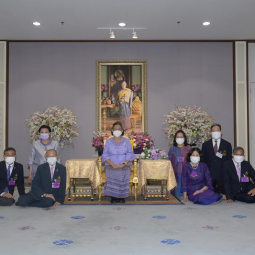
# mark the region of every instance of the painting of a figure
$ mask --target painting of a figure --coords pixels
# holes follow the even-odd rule
[[[146,104],[146,60],[129,60],[121,61],[117,60],[115,61],[97,61],[97,130],[106,133],[110,133],[112,124],[117,121],[121,121],[121,122],[126,133],[137,132],[143,132],[147,131]]]

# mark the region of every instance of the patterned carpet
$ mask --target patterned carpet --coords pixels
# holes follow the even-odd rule
[[[1,242],[0,255],[17,255],[68,254],[85,255],[83,254],[102,255],[128,254],[147,255],[169,254],[178,255],[222,254],[226,255],[253,254],[255,248],[254,237],[254,229],[255,225],[254,216],[255,205],[238,202],[231,204],[227,204],[222,201],[218,204],[209,206],[199,206],[190,202],[174,206],[170,205],[123,205],[119,204],[106,206],[94,205],[64,205],[54,208],[23,208],[15,206],[0,208],[0,238]]]

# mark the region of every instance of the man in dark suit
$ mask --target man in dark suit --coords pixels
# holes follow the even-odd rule
[[[16,150],[13,148],[8,147],[4,151],[4,156],[3,154],[4,161],[0,161],[0,206],[7,206],[12,205],[15,201],[13,197],[14,189],[16,185],[20,196],[25,194],[24,183],[24,179],[23,166],[15,161],[16,157]]]
[[[243,202],[250,203],[255,203],[255,185],[251,181],[255,182],[255,172],[253,168],[248,161],[244,161],[244,149],[241,147],[236,147],[233,151],[232,158],[234,159],[224,162],[223,166],[224,174],[224,182],[226,198],[227,198],[226,203],[232,203],[236,200]]]
[[[35,176],[32,182],[31,191],[27,194],[23,196],[20,196],[16,205],[21,206],[43,207],[58,206],[64,203],[66,186],[66,168],[62,165],[57,162],[58,156],[56,150],[51,149],[46,151],[46,156],[47,162],[43,164],[39,165]]]
[[[230,143],[225,140],[221,138],[222,134],[221,125],[216,123],[211,126],[211,130],[210,133],[212,137],[213,138],[209,140],[202,144],[202,153],[204,157],[204,162],[207,164],[210,171],[211,176],[212,180],[212,184],[214,188],[215,192],[219,193],[220,194],[224,194],[223,169],[223,162],[224,162],[231,159],[232,149],[232,147]]]

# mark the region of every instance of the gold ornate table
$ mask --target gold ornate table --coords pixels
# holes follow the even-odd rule
[[[172,166],[171,162],[168,160],[144,160],[140,159],[139,161],[138,174],[138,190],[142,190],[143,188],[144,196],[145,201],[147,199],[146,192],[146,187],[147,181],[148,179],[153,180],[161,180],[163,185],[164,182],[166,186],[166,194],[165,196],[167,200],[168,198],[168,192],[173,189],[177,186],[177,184]],[[162,197],[163,195],[163,189],[162,191]]]
[[[66,184],[67,188],[69,191],[68,200],[70,201],[72,196],[75,197],[83,197],[90,196],[92,201],[94,199],[93,194],[94,189],[100,186],[102,182],[102,180],[98,167],[98,160],[97,158],[94,158],[90,159],[75,159],[67,160],[65,165],[67,170]],[[76,179],[89,179],[91,183],[91,195],[76,195],[76,192],[80,193],[76,189]],[[73,188],[73,194],[71,197],[71,185]]]
[[[107,118],[106,109],[109,108],[113,108],[116,106],[112,104],[110,105],[101,105],[101,109],[103,109],[102,123],[102,127],[103,131],[106,131],[107,125],[108,124],[106,120]]]

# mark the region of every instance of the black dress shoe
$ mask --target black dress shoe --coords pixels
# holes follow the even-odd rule
[[[15,205],[18,206],[19,206],[18,202],[16,202]]]
[[[123,198],[119,198],[118,201],[118,203],[125,203],[125,199]]]
[[[118,202],[117,199],[118,198],[112,197],[111,198],[111,203],[117,203]]]

